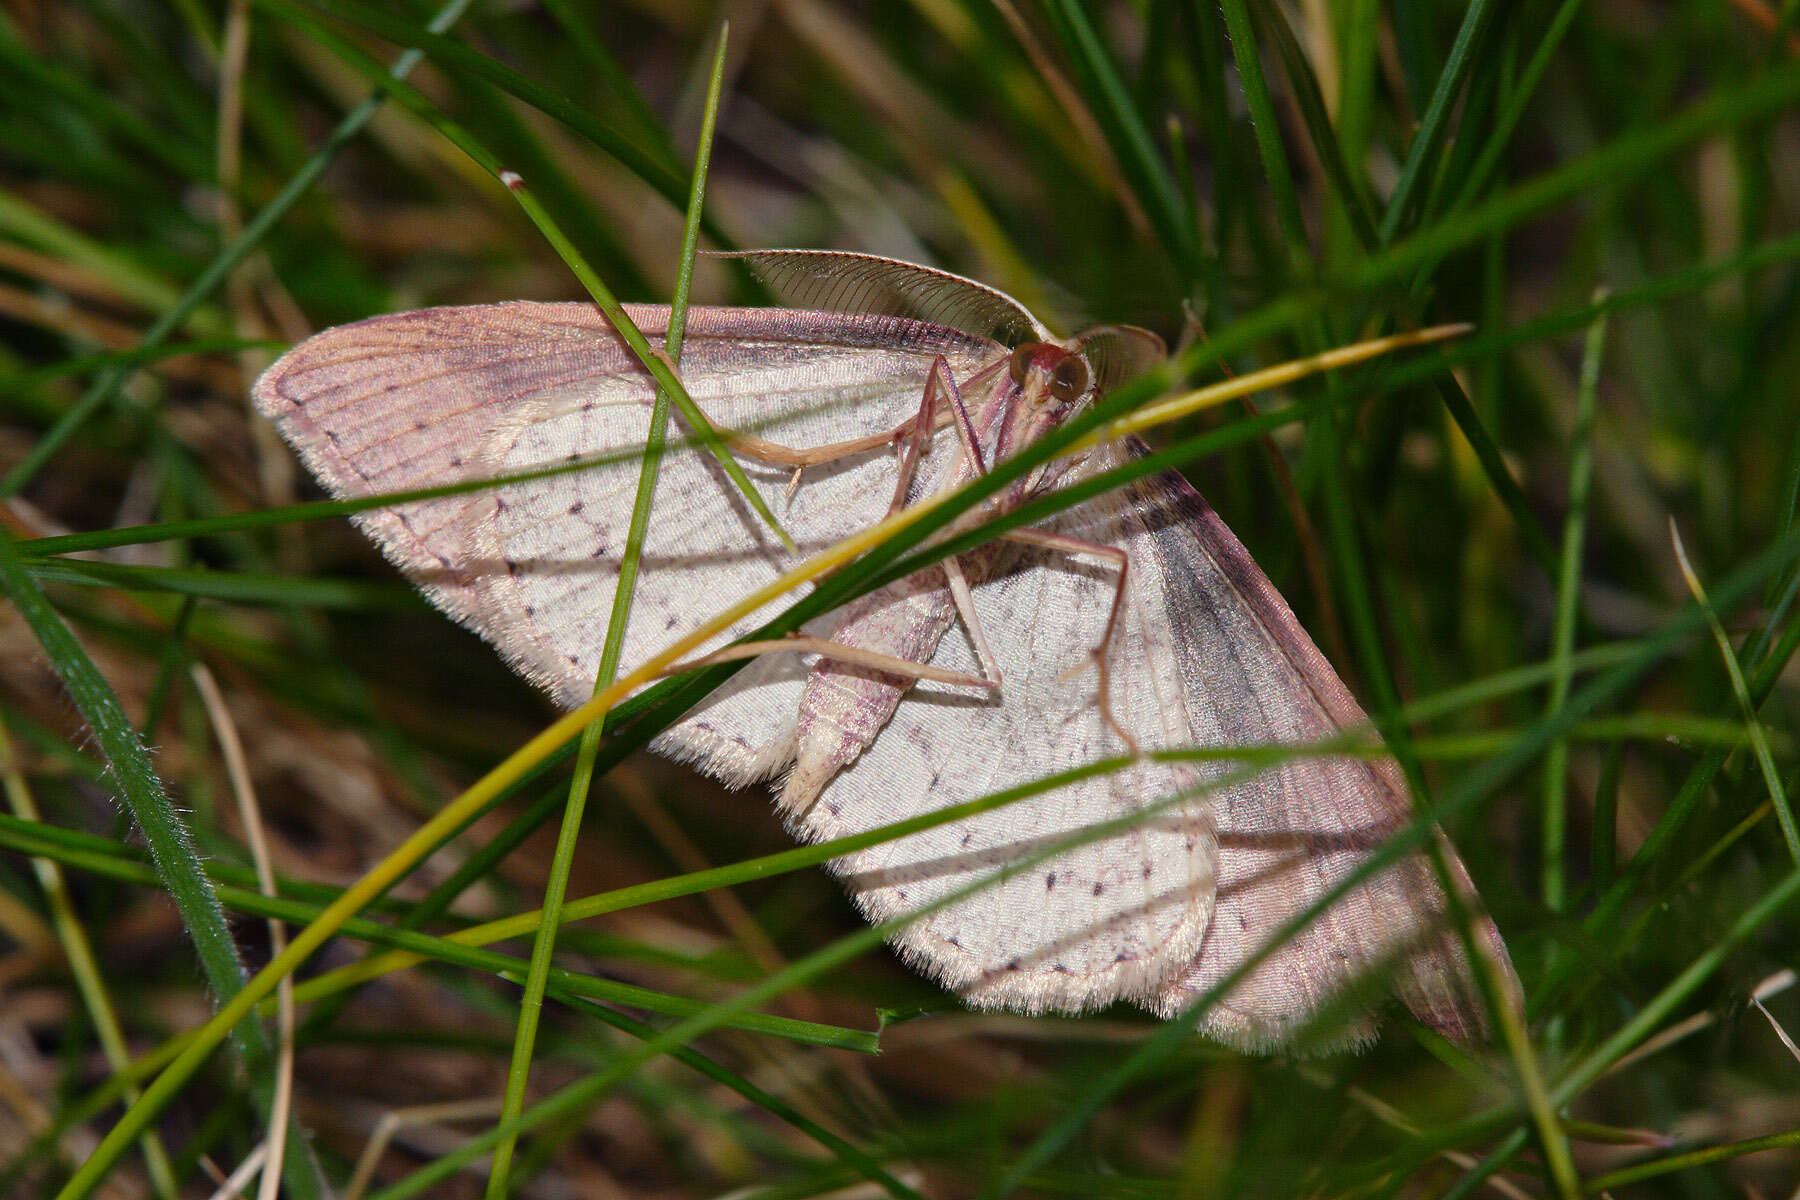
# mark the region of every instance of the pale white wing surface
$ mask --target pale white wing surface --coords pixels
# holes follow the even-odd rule
[[[974,589],[974,602],[1004,682],[996,695],[973,695],[921,682],[908,694],[893,723],[792,822],[798,835],[818,840],[859,832],[1048,776],[1125,750],[1102,715],[1091,651],[1100,643],[1118,576],[1110,563],[1034,548],[1012,550]],[[1146,995],[1171,983],[1197,953],[1211,911],[1215,852],[1211,808],[1205,801],[1181,801],[1150,817],[1022,869],[913,922],[893,939],[905,958],[980,1006],[1030,1011],[1077,1011]],[[1190,788],[1215,767],[1143,763],[843,857],[833,864],[864,912],[877,922],[910,913],[1046,850],[1088,826],[1140,813],[1151,803]],[[1145,750],[1185,745],[1207,714],[1188,712],[1178,655],[1159,605],[1164,584],[1138,578],[1163,566],[1155,559],[1132,563],[1133,581],[1108,659],[1110,699],[1116,718]],[[1135,515],[1101,502],[1057,527],[1097,543],[1127,544]],[[965,632],[954,627],[940,642],[933,664],[965,672],[979,670]]]
[[[1130,547],[1134,563],[1159,563],[1135,584],[1146,605],[1160,605],[1174,638],[1197,746],[1308,743],[1367,725],[1366,717],[1239,541],[1186,481],[1173,474],[1150,478],[1127,493],[1145,521]],[[1316,1052],[1364,1041],[1374,1032],[1366,1010],[1380,997],[1346,989],[1379,987],[1391,977],[1403,999],[1422,1019],[1454,1037],[1475,1037],[1483,1005],[1437,878],[1425,856],[1416,852],[1358,885],[1268,958],[1199,1019],[1201,1033],[1239,1049],[1265,1051],[1288,1043],[1329,1005],[1345,1002],[1336,1026],[1306,1030],[1306,1047]],[[1309,908],[1416,818],[1401,776],[1391,759],[1295,757],[1216,797],[1218,852],[1217,904],[1205,939],[1189,969],[1145,1003],[1161,1015],[1173,1018],[1266,945],[1281,925]],[[1511,967],[1499,935],[1483,914],[1474,926],[1510,982]],[[1474,890],[1446,843],[1445,852],[1464,899],[1473,906]]]
[[[358,520],[384,550],[438,605],[494,643],[514,665],[568,706],[586,699],[592,689],[634,495],[653,391],[648,375],[591,305],[517,303],[395,314],[325,331],[271,367],[257,385],[255,398],[334,496],[365,496],[480,479],[596,455],[618,455],[611,462],[567,474],[366,512]],[[703,308],[691,310],[681,370],[690,393],[716,424],[802,449],[895,428],[916,415],[930,362],[941,354],[960,378],[969,378],[1004,350],[942,327],[891,317]],[[628,668],[779,573],[791,560],[703,449],[679,444],[686,431],[676,418],[661,474],[622,663]],[[657,746],[740,783],[782,767],[804,669],[793,654],[753,663]],[[880,519],[893,492],[894,454],[880,448],[808,470],[790,503],[783,499],[791,471],[744,461],[746,471],[803,551],[819,549]],[[656,342],[666,327],[666,307],[628,306],[634,321]]]

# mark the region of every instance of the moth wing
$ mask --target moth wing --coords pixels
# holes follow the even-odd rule
[[[1011,346],[1024,342],[1050,340],[1052,335],[1028,309],[998,288],[939,269],[872,254],[833,250],[776,249],[708,253],[706,257],[743,262],[791,307],[831,312],[898,316],[951,327],[978,338]]]
[[[1092,651],[1100,645],[1119,576],[1114,564],[1089,557],[1020,546],[973,586],[974,601],[1003,682],[997,693],[983,696],[922,682],[911,689],[890,726],[791,823],[798,835],[816,841],[860,832],[1043,778],[1125,750],[1102,713]],[[914,920],[892,938],[901,955],[979,1007],[1027,1011],[1080,1011],[1150,994],[1170,984],[1197,952],[1211,911],[1216,850],[1209,804],[1188,800],[1009,874]],[[1191,788],[1212,766],[1142,761],[1122,771],[1086,778],[989,811],[840,857],[831,864],[872,922],[912,914],[1099,823],[1139,813],[1150,802]],[[1147,751],[1190,741],[1177,653],[1159,609],[1147,608],[1134,581],[1108,652],[1109,695],[1116,718]],[[1117,543],[1131,515],[1110,509],[1056,525],[1091,540]],[[958,672],[980,672],[966,632],[954,627],[940,642],[932,663]]]
[[[1140,518],[1129,547],[1134,567],[1145,564],[1134,585],[1146,604],[1160,607],[1176,646],[1196,746],[1314,742],[1367,724],[1365,715],[1237,538],[1184,479],[1170,472],[1123,488],[1124,504]],[[1290,1044],[1303,1032],[1313,1053],[1368,1041],[1373,1035],[1369,996],[1357,990],[1391,977],[1400,996],[1421,1019],[1449,1035],[1466,1038],[1482,1032],[1483,1003],[1437,876],[1425,855],[1415,852],[1358,884],[1199,1017],[1200,1033],[1240,1049],[1263,1051]],[[1309,908],[1416,818],[1401,775],[1392,759],[1298,756],[1215,795],[1219,855],[1216,903],[1205,939],[1187,970],[1144,1002],[1159,1015],[1173,1018],[1269,942],[1281,925]],[[1500,935],[1485,915],[1476,913],[1473,927],[1516,993],[1517,984]],[[1475,892],[1456,856],[1440,841],[1462,898],[1475,908]],[[1339,1004],[1351,1012],[1329,1030],[1306,1027],[1321,1014],[1340,1015]]]
[[[255,398],[334,496],[360,497],[481,479],[599,456],[601,461],[577,471],[364,512],[356,519],[386,554],[445,611],[496,645],[514,666],[570,707],[591,695],[634,497],[655,385],[604,318],[588,304],[513,303],[388,315],[326,331],[290,351],[257,382]],[[680,369],[685,385],[714,424],[801,449],[896,428],[917,414],[929,365],[940,354],[965,379],[1004,351],[994,344],[915,320],[774,310],[691,309]],[[626,669],[690,631],[725,602],[768,583],[792,561],[706,451],[690,443],[679,418],[672,421],[621,661]],[[772,655],[752,664],[656,744],[738,784],[783,767],[804,670],[796,655]],[[822,548],[880,518],[894,489],[894,454],[883,447],[811,469],[788,502],[789,469],[745,461],[745,471],[804,552]],[[630,316],[655,344],[667,329],[666,307],[628,305]],[[767,618],[761,613],[738,623],[733,637]]]

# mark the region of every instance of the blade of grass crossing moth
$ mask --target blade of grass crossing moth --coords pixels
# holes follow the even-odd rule
[[[523,1109],[539,1015],[561,920],[562,905],[577,846],[603,724],[603,716],[592,721],[582,735],[566,807],[546,887],[542,913],[521,1000],[513,1053],[500,1118],[502,1124],[515,1120]],[[597,693],[615,679],[666,433],[671,390],[659,384],[655,392],[625,549],[620,565],[609,626],[595,683]],[[678,366],[712,140],[718,110],[729,24],[720,24],[694,165],[676,285],[664,345],[669,363]],[[490,1166],[487,1188],[489,1200],[501,1200],[506,1195],[516,1136],[504,1136],[497,1145]],[[745,481],[747,494],[757,495]]]
[[[305,520],[328,519],[400,502],[448,496],[489,487],[488,481],[472,481],[352,500],[328,500],[202,519],[169,522],[32,539],[19,544],[20,553],[38,557],[239,532]],[[1800,236],[1757,247],[1613,296],[1607,310],[1629,308],[1701,289],[1717,279],[1786,262],[1800,255]],[[1190,374],[1256,340],[1292,327],[1325,304],[1323,292],[1278,302],[1227,328],[1211,343],[1196,345],[1172,368]],[[1585,305],[1517,327],[1503,334],[1491,334],[1468,341],[1464,357],[1589,324],[1596,312],[1593,305]],[[1439,372],[1440,360],[1425,359],[1414,365],[1401,366],[1380,378],[1383,388],[1393,388]],[[557,467],[505,477],[527,478],[583,468]],[[1109,412],[1131,406],[1116,402],[1128,396],[1123,390],[1108,397]],[[1371,287],[1399,272],[1371,275],[1362,281]],[[1534,540],[1543,546],[1542,560],[1555,562],[1540,532]],[[1481,434],[1478,421],[1468,426]],[[1133,389],[1131,397],[1150,393]]]
[[[1072,845],[1101,837],[1117,827],[1141,821],[1185,798],[1180,793],[1136,813],[1090,826],[1004,868],[963,887],[912,914],[868,926],[772,974],[696,1016],[671,1027],[603,1071],[570,1085],[516,1119],[472,1140],[369,1200],[400,1200],[419,1195],[495,1145],[499,1140],[588,1108],[640,1066],[675,1046],[690,1042],[752,1005],[760,1004],[874,949],[892,932],[937,907],[952,903],[961,895],[981,889],[1014,872],[1028,870]],[[926,819],[937,823],[950,813],[962,816],[978,807],[1016,802],[1070,777],[1130,766],[1129,757],[1100,761],[1056,779],[1018,787],[873,832],[888,834]],[[1191,1029],[1171,1024],[1158,1033],[1192,1037]],[[1196,790],[1228,785],[1233,776],[1228,775]],[[1383,864],[1378,858],[1368,865],[1371,872]]]
[[[397,86],[424,56],[410,48],[397,57],[389,69],[378,69],[377,92],[357,106],[336,127],[321,148],[259,213],[246,224],[237,238],[210,261],[176,303],[165,310],[140,339],[136,353],[150,354],[186,323],[207,296],[228,279],[234,269],[260,245],[269,231],[308,191],[334,159],[337,151],[363,128],[383,104],[389,87]],[[4,477],[0,477],[0,499],[17,495],[37,473],[88,420],[112,402],[137,367],[133,363],[104,372]],[[462,16],[473,0],[449,0],[426,27],[435,32],[450,28]]]
[[[700,442],[708,449],[750,506],[791,553],[798,553],[797,548],[726,446],[723,439],[688,394],[678,376],[664,357],[653,350],[602,281],[582,264],[573,247],[516,174],[501,169],[499,175],[570,268],[574,271],[617,331],[655,379],[659,387],[666,390]]]
[[[1285,410],[1236,421],[1222,430],[1197,435],[1106,471],[1075,481],[912,554],[913,547],[949,520],[934,517],[885,541],[854,564],[873,572],[851,587],[844,584],[848,569],[825,581],[783,617],[815,614],[857,594],[858,589],[882,586],[982,543],[1000,533],[1039,522],[1092,497],[1131,482],[1261,436],[1304,416],[1298,410]],[[1213,407],[1254,391],[1275,387],[1405,346],[1457,335],[1464,327],[1448,326],[1349,346],[1243,375],[1153,405],[1141,406],[1138,401],[1159,391],[1159,379],[1150,375],[1119,389],[1091,412],[1048,434],[1018,455],[1000,462],[963,492],[986,496],[1042,458],[1071,453]],[[1232,349],[1224,335],[1203,348],[1208,362]],[[945,509],[952,514],[963,511],[965,506],[950,504]]]
[[[0,587],[26,621],[91,732],[111,775],[111,782],[149,844],[161,880],[181,915],[209,984],[221,1001],[228,1002],[244,993],[246,975],[221,907],[195,850],[190,830],[157,778],[148,753],[126,715],[118,697],[23,566],[11,535],[0,529]],[[233,1019],[230,1032],[242,1061],[255,1103],[266,1122],[273,1098],[269,1070],[274,1053],[259,1021]],[[323,1178],[301,1132],[291,1128],[286,1180],[299,1197],[323,1196]]]
[[[661,386],[667,387],[689,425],[743,495],[746,502],[791,551],[794,545],[705,416],[701,413],[667,363],[655,353],[616,300],[610,288],[585,264],[576,248],[518,174],[504,167],[480,141],[410,86],[397,82],[389,84],[392,97],[434,128],[461,151],[507,186],[528,216],[574,274],[644,366]],[[365,75],[380,71],[365,55],[284,0],[260,0],[281,9]]]

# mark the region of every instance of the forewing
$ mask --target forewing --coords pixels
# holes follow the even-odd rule
[[[1145,564],[1132,586],[1172,630],[1196,746],[1262,745],[1312,742],[1367,725],[1366,717],[1236,537],[1183,479],[1167,473],[1126,488],[1127,505],[1142,517],[1131,551],[1134,565]],[[1291,1043],[1305,1028],[1307,1049],[1317,1051],[1364,1041],[1373,1034],[1366,1011],[1375,997],[1358,992],[1392,977],[1402,998],[1421,1018],[1454,1037],[1479,1034],[1483,1009],[1442,889],[1426,856],[1416,852],[1362,882],[1273,953],[1198,1020],[1201,1033],[1241,1049],[1266,1050]],[[1145,1002],[1162,1016],[1175,1017],[1264,946],[1282,925],[1320,900],[1416,817],[1398,769],[1390,759],[1296,756],[1216,795],[1219,855],[1216,904],[1205,940],[1187,971]],[[1512,970],[1497,932],[1483,914],[1474,927],[1509,980]],[[1466,901],[1475,901],[1465,871],[1445,844],[1445,854]],[[1349,1018],[1323,1030],[1305,1027],[1329,1007],[1335,1015]]]
[[[1211,767],[1147,762],[1072,783],[1000,808],[846,855],[833,863],[862,910],[875,922],[901,917],[1012,868],[1014,872],[915,920],[893,939],[904,956],[979,1006],[1038,1011],[1078,1011],[1148,994],[1172,981],[1198,950],[1211,907],[1215,851],[1210,808],[1204,801],[1179,801],[1148,814],[1153,803],[1192,787]],[[1126,750],[1100,708],[1100,683],[1090,655],[1100,644],[1119,576],[1116,566],[1089,556],[1024,547],[1009,551],[974,588],[974,602],[1004,682],[996,694],[976,695],[927,683],[917,684],[881,736],[793,821],[797,834],[817,840],[859,832],[1049,776]],[[1108,654],[1108,691],[1115,716],[1144,750],[1187,744],[1189,733],[1176,652],[1159,609],[1145,606],[1134,581]],[[1079,535],[1097,542],[1120,542],[1132,515],[1102,504],[1082,514]],[[940,642],[933,664],[964,672],[980,671],[965,633],[954,629]],[[1027,866],[1022,863],[1089,827],[1123,817],[1127,825]],[[980,552],[965,559],[965,570],[981,563]]]
[[[329,330],[289,352],[257,383],[256,399],[334,496],[365,496],[481,479],[602,455],[607,460],[578,471],[364,513],[357,519],[383,549],[442,608],[493,642],[515,666],[571,707],[590,694],[611,608],[653,395],[653,382],[601,315],[589,305],[518,303],[397,314]],[[680,370],[686,387],[715,424],[801,449],[893,429],[917,414],[926,372],[939,354],[965,379],[1003,350],[949,329],[896,318],[766,310],[691,309]],[[791,560],[706,452],[691,444],[677,419],[661,472],[622,662],[628,668],[692,629],[725,604],[774,578]],[[738,783],[779,767],[803,671],[795,655],[778,655],[753,665],[661,740],[658,749],[689,757]],[[790,469],[746,462],[744,468],[803,551],[819,549],[880,518],[893,491],[894,455],[881,448],[811,469],[788,503]],[[632,318],[655,343],[666,329],[666,307],[627,306]]]

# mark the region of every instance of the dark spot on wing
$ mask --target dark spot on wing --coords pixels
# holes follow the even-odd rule
[[[1057,881],[1057,875],[1053,871],[1045,875],[1046,891],[1053,890]]]
[[[571,516],[579,515],[584,510],[584,501],[578,500],[570,505],[567,510],[567,514]]]
[[[1102,895],[1105,889],[1104,883],[1098,881],[1094,883],[1092,890],[1092,895],[1097,896]]]

